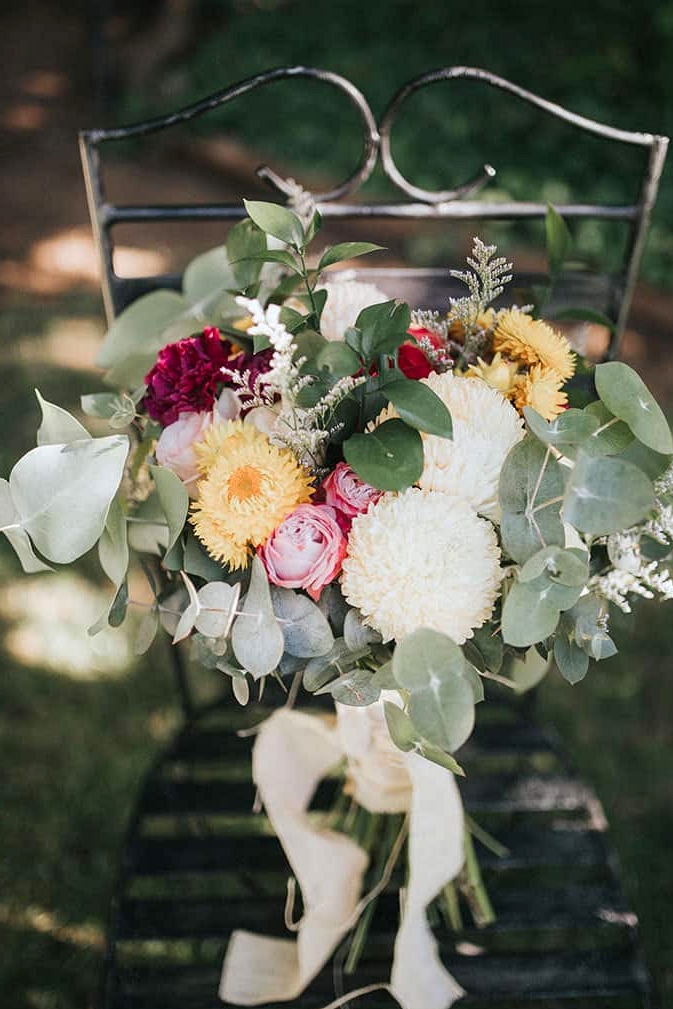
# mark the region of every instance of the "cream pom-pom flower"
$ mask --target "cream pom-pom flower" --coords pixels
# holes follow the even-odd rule
[[[495,521],[499,521],[498,487],[501,469],[509,451],[524,436],[524,424],[514,407],[497,391],[478,378],[459,377],[448,372],[440,374],[433,373],[423,380],[449,408],[453,423],[453,438],[449,439],[423,434],[424,469],[418,485],[424,490],[443,492],[459,496],[469,502],[477,512]]]
[[[419,627],[427,627],[447,634],[460,645],[490,617],[501,584],[500,551],[495,532],[490,522],[479,517],[466,501],[446,494],[411,488],[400,495],[386,494],[365,513],[354,518],[342,571],[342,590],[347,602],[361,610],[367,624],[380,632],[385,640],[399,640]]]
[[[330,281],[319,286],[318,290],[327,291],[327,299],[321,317],[320,331],[327,341],[343,341],[345,330],[354,325],[359,314],[363,309],[389,300],[387,295],[374,285],[349,279]]]

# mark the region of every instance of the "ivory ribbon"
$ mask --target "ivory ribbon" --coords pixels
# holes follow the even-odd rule
[[[352,791],[363,806],[371,798],[377,812],[409,811],[409,877],[403,914],[395,944],[390,990],[404,1009],[448,1009],[464,992],[442,965],[426,914],[426,907],[459,871],[463,863],[463,809],[453,775],[414,753],[401,754],[388,738],[381,702],[364,709],[338,705],[338,727],[331,727],[320,717],[282,708],[272,714],[260,729],[253,750],[253,776],[270,822],[281,843],[302,892],[304,910],[296,942],[237,930],[232,933],[224,961],[219,994],[224,1001],[247,1006],[294,999],[311,983],[353,923],[369,858],[362,849],[344,834],[313,826],[306,812],[318,783],[344,756],[348,757]],[[385,769],[399,763],[394,775]],[[389,805],[382,807],[382,794]]]

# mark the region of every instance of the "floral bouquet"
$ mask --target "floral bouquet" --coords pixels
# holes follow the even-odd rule
[[[485,679],[520,692],[555,667],[571,684],[583,679],[590,663],[615,654],[608,626],[608,602],[627,610],[633,595],[673,597],[666,561],[673,545],[673,438],[660,408],[633,369],[614,361],[588,369],[561,334],[524,307],[494,308],[511,278],[511,266],[476,238],[467,271],[452,274],[467,285],[465,298],[450,299],[444,314],[410,308],[357,280],[329,281],[328,267],[378,249],[367,243],[342,243],[311,259],[307,249],[321,225],[318,213],[300,216],[275,204],[247,202],[248,218],[233,229],[225,246],[196,259],[185,272],[183,292],[157,291],[138,300],[111,327],[99,356],[113,391],[83,397],[83,411],[109,424],[109,433],[93,438],[77,418],[38,396],[43,414],[37,447],[20,459],[0,488],[1,526],[27,572],[72,561],[97,544],[101,566],[115,585],[109,607],[92,631],[124,621],[130,547],[158,561],[145,569],[154,596],[139,629],[139,648],[147,648],[161,624],[177,644],[188,638],[195,659],[228,678],[237,702],[248,703],[251,682],[274,678],[285,688],[284,701],[257,729],[252,774],[264,808],[293,868],[285,919],[297,941],[234,932],[227,949],[220,991],[223,1000],[247,1006],[299,996],[348,935],[347,973],[357,965],[374,904],[402,858],[406,860],[404,899],[387,988],[405,1009],[447,1009],[463,992],[440,961],[428,914],[458,925],[461,894],[479,925],[493,919],[471,838],[498,845],[464,814],[454,778],[465,774],[455,756],[471,734]],[[343,791],[325,820],[308,813],[319,780],[340,774]],[[580,366],[595,395],[571,407],[573,375]],[[333,706],[294,707],[301,684],[308,693],[331,696]],[[300,923],[291,921],[296,883],[305,908]],[[563,222],[552,214],[550,226],[562,235]]]

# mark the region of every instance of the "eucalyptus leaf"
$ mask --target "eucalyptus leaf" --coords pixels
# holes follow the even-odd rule
[[[523,693],[533,688],[542,680],[549,670],[550,660],[541,656],[535,647],[529,647],[523,657],[508,654],[503,665],[503,674],[513,681],[517,693]]]
[[[329,653],[334,643],[334,637],[327,620],[317,605],[305,595],[300,594],[291,589],[271,586],[271,597],[274,611],[283,633],[285,652],[296,657],[311,658]]]
[[[502,541],[505,552],[521,565],[543,547],[553,545],[565,545],[565,535],[560,513],[561,501],[564,491],[564,478],[561,468],[550,452],[537,438],[527,435],[509,453],[502,468],[499,487],[499,496],[502,513],[501,524]]]
[[[45,564],[35,553],[27,533],[20,526],[20,517],[12,499],[10,486],[7,480],[0,478],[0,527],[15,551],[24,571],[28,573],[34,573],[52,570],[49,565]]]
[[[589,657],[575,642],[564,635],[559,635],[554,642],[554,659],[561,673],[566,681],[573,685],[581,681],[587,674],[589,663]]]
[[[12,499],[19,515],[21,528],[27,532],[40,553],[56,563],[69,563],[84,553],[94,545],[102,533],[110,504],[120,484],[128,450],[128,438],[116,435],[97,439],[88,438],[65,445],[42,445],[24,455],[13,468],[9,480]]]
[[[319,272],[331,265],[378,251],[382,251],[383,247],[372,243],[364,242],[346,242],[339,243],[327,249],[323,254],[320,260],[317,268]]]
[[[45,400],[36,388],[35,393],[41,409],[43,419],[37,433],[37,445],[67,444],[74,441],[91,438],[90,434],[82,424],[66,410]]]
[[[673,437],[667,421],[661,409],[643,381],[635,371],[623,362],[611,361],[596,366],[595,377],[596,388],[601,400],[612,414],[625,422],[637,438],[654,451],[664,455],[673,455]]]
[[[304,687],[311,692],[316,692],[320,690],[336,676],[349,672],[358,660],[366,655],[369,649],[362,649],[353,653],[347,646],[343,638],[336,638],[330,651],[324,655],[312,658],[306,664],[303,680]]]
[[[173,471],[164,466],[150,465],[149,468],[154,481],[159,501],[168,526],[168,540],[165,553],[169,553],[182,533],[186,521],[189,509],[189,497],[186,487]]]
[[[165,517],[159,501],[158,494],[154,491],[136,507],[128,518],[128,537],[129,545],[135,552],[160,556],[164,553],[168,542],[168,529]]]
[[[432,745],[423,739],[417,746],[417,751],[426,759],[441,766],[455,775],[461,777],[465,777],[465,771],[452,755],[446,752],[439,747]]]
[[[422,474],[424,462],[422,441],[419,433],[397,418],[384,422],[369,433],[352,435],[343,445],[343,453],[347,462],[362,480],[376,488],[389,491],[400,491],[414,484]]]
[[[547,421],[531,407],[525,407],[523,413],[529,428],[534,435],[541,441],[558,449],[561,453],[570,457],[574,457],[574,451],[570,451],[583,442],[596,431],[599,426],[599,421],[597,417],[583,410],[569,409],[564,411],[552,421]]]
[[[582,448],[585,454],[596,456],[621,454],[633,441],[635,436],[627,425],[614,416],[599,399],[584,408],[584,413],[598,420],[599,425],[582,444]]]
[[[557,546],[544,548],[530,558],[523,566],[519,574],[519,580],[523,582],[531,581],[544,574],[549,581],[568,586],[584,587],[589,577],[588,559],[585,552],[577,549],[563,549]]]
[[[462,746],[471,733],[474,725],[474,671],[465,658],[459,646],[444,634],[422,627],[401,640],[397,645],[393,657],[393,672],[398,686],[409,691],[408,713],[420,736],[442,749],[452,752]]]
[[[237,702],[243,707],[248,704],[250,697],[250,688],[246,677],[232,677],[232,691]]]
[[[230,264],[226,246],[219,246],[203,253],[192,259],[184,271],[182,283],[183,293],[190,305],[200,304],[220,295],[224,291],[239,288],[235,271]]]
[[[401,419],[411,427],[429,434],[445,438],[451,438],[453,432],[451,415],[445,404],[430,387],[420,382],[408,379],[401,379],[385,384],[381,390],[384,396],[395,408]]]
[[[134,654],[139,655],[145,654],[149,649],[154,641],[159,628],[159,615],[157,609],[153,607],[143,617],[137,631],[134,646]]]
[[[300,220],[292,211],[280,205],[268,202],[244,200],[245,209],[252,221],[264,232],[278,239],[287,244],[302,248],[305,240],[304,229]]]
[[[129,561],[129,552],[126,517],[119,495],[116,495],[112,501],[106,518],[105,525],[98,544],[99,559],[104,572],[118,589],[127,576]]]
[[[579,531],[593,535],[603,535],[627,528],[643,520],[656,507],[652,484],[642,471],[632,464],[615,457],[592,458],[581,451],[577,458],[564,498],[563,512],[565,520]]]
[[[355,608],[350,608],[346,614],[343,627],[343,634],[346,645],[352,652],[368,646],[383,641],[380,633],[373,628],[364,623],[363,615]]]
[[[499,672],[503,662],[503,647],[501,638],[493,626],[485,625],[480,628],[475,629],[471,641],[473,647],[477,649],[483,661],[484,667],[495,674]]]
[[[392,701],[385,700],[383,704],[387,727],[392,740],[399,749],[406,752],[415,749],[419,734],[413,723],[404,710]]]
[[[233,626],[231,638],[234,653],[241,666],[249,672],[255,680],[267,675],[277,668],[284,651],[284,636],[274,614],[268,581],[264,567],[259,557],[255,556],[252,562],[250,585],[242,609]]]
[[[121,626],[126,616],[128,605],[128,582],[124,579],[118,587],[107,615],[107,621],[109,625],[114,628]]]
[[[397,684],[394,677],[392,666],[392,660],[388,660],[375,671],[372,678],[372,684],[381,690],[390,690],[397,689]]]
[[[173,644],[176,644],[186,638],[194,628],[196,620],[200,612],[201,606],[197,591],[192,581],[183,571],[181,575],[188,593],[188,605],[183,611],[177,624],[173,637]]]
[[[541,641],[553,633],[559,621],[561,608],[554,600],[549,582],[543,577],[529,582],[516,581],[510,588],[503,607],[502,618],[502,635],[505,643],[518,647],[526,647]]]
[[[361,707],[370,705],[380,698],[380,689],[374,684],[371,670],[357,668],[334,681],[317,693],[329,692],[336,702],[351,706]]]
[[[652,480],[656,480],[667,470],[673,460],[671,455],[663,455],[653,450],[634,438],[620,456],[622,460],[632,463],[645,473]]]
[[[158,290],[140,297],[120,313],[108,331],[95,361],[100,367],[108,369],[115,368],[115,377],[119,379],[119,384],[134,387],[141,384],[145,374],[154,363],[158,352],[168,341],[164,335],[171,324],[175,323],[189,308],[189,302],[183,295],[167,290]]]
[[[232,585],[222,581],[209,582],[198,590],[199,611],[193,624],[199,632],[209,638],[227,638],[235,617],[241,589],[240,582]]]

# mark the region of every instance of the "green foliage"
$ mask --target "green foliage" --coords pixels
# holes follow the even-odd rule
[[[319,272],[330,266],[345,260],[349,260],[355,258],[378,251],[382,251],[384,247],[368,242],[343,242],[335,245],[327,249],[320,259],[317,269]]]
[[[268,581],[264,567],[259,557],[255,556],[252,562],[251,578],[247,594],[240,613],[233,626],[231,638],[234,653],[241,666],[249,672],[255,680],[267,675],[276,669],[284,652],[284,635],[275,617]]]
[[[443,402],[429,386],[410,379],[397,379],[384,385],[381,390],[384,397],[392,404],[402,420],[411,427],[436,436],[448,438],[452,438],[452,420],[449,410]]]
[[[150,471],[155,484],[157,494],[168,528],[168,541],[166,547],[166,553],[170,552],[177,542],[183,530],[186,521],[189,508],[189,496],[184,484],[173,471],[164,466],[150,465]]]
[[[365,368],[378,361],[379,356],[393,355],[408,337],[408,330],[410,323],[410,309],[406,303],[395,300],[382,303],[370,306],[360,312],[353,327],[347,330],[345,336],[346,342],[357,354]]]
[[[668,455],[673,454],[673,437],[663,412],[639,375],[631,368],[623,362],[612,361],[596,366],[595,377],[596,387],[601,400],[613,415],[626,423],[633,433],[642,443],[658,453]]]
[[[26,533],[43,556],[56,563],[69,563],[89,550],[98,540],[104,528],[109,508],[119,486],[128,450],[128,440],[124,435],[93,439],[88,437],[67,445],[49,444],[40,446],[24,455],[13,468],[8,483],[3,483],[2,492],[6,502],[3,511],[9,511],[8,497],[12,501],[21,530]],[[27,548],[24,539],[22,549]]]
[[[582,452],[577,457],[564,498],[563,511],[566,520],[579,531],[593,535],[603,535],[630,527],[643,520],[654,507],[655,502],[652,484],[645,474],[633,464],[614,457],[593,458]]]
[[[227,258],[234,276],[235,283],[231,285],[245,291],[259,280],[262,263],[254,260],[256,256],[263,256],[267,251],[267,243],[265,234],[250,220],[244,220],[237,223],[231,230],[227,238],[226,249]]]
[[[460,648],[446,635],[427,629],[418,629],[398,643],[393,656],[393,674],[398,686],[409,692],[407,712],[418,733],[432,744],[449,752],[457,750],[471,734],[474,723],[474,705],[481,696],[481,685],[477,673],[467,661]]]
[[[76,418],[67,411],[55,404],[46,401],[36,388],[35,393],[41,409],[43,419],[37,433],[37,445],[65,444],[82,439],[90,439],[91,435]]]
[[[510,451],[502,468],[499,489],[500,504],[502,509],[501,532],[504,550],[518,563],[524,563],[543,546],[564,544],[565,536],[560,511],[564,490],[564,480],[561,468],[548,449],[536,438],[527,436]]]
[[[299,594],[291,589],[271,586],[271,595],[274,611],[283,633],[285,652],[293,656],[308,658],[324,655],[330,651],[334,643],[334,637],[326,618],[316,604],[305,595]]]
[[[550,203],[547,209],[545,223],[546,239],[550,278],[553,283],[556,278],[561,271],[572,244],[572,238],[566,222]]]
[[[423,470],[423,450],[421,438],[418,432],[399,419],[391,419],[376,427],[372,432],[353,435],[342,445],[345,459],[362,480],[381,490],[399,491],[409,487],[419,479]]]
[[[292,211],[278,204],[256,201],[244,200],[244,205],[249,216],[261,231],[297,249],[303,248],[305,244],[305,236],[304,229],[300,220]]]

